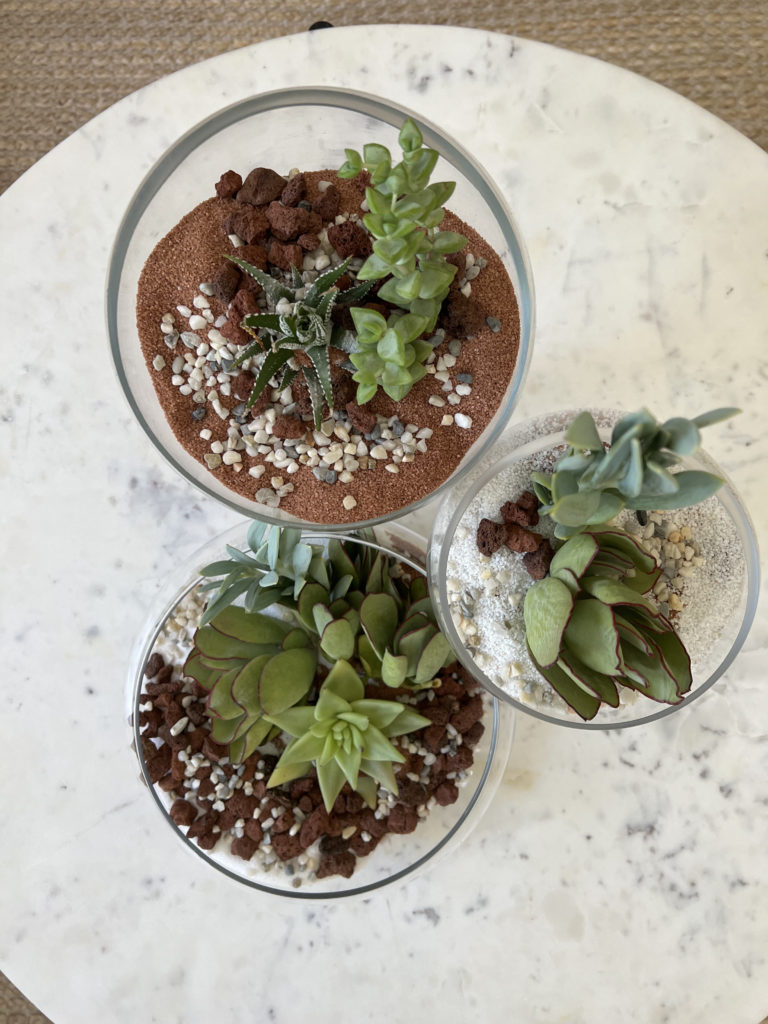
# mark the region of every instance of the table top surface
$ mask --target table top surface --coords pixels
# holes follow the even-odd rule
[[[562,407],[648,405],[659,415],[693,415],[718,405],[740,405],[743,415],[708,432],[705,444],[743,494],[764,551],[768,544],[768,156],[726,124],[660,86],[601,62],[531,42],[467,29],[370,26],[277,39],[206,61],[140,90],[91,121],[35,165],[0,198],[5,364],[0,412],[4,571],[0,614],[3,843],[0,848],[0,967],[55,1022],[334,1021],[349,1016],[390,1024],[414,1020],[590,1024],[598,1019],[643,1024],[756,1024],[768,1009],[768,691],[764,685],[768,631],[764,595],[747,646],[723,680],[688,709],[645,728],[603,733],[568,730],[520,716],[508,769],[491,807],[468,842],[429,872],[361,900],[305,905],[242,890],[187,854],[161,820],[140,783],[125,716],[125,681],[130,651],[149,604],[173,566],[238,518],[175,475],[134,422],[114,373],[104,328],[104,281],[110,248],[125,207],[146,171],[179,135],[211,112],[258,91],[298,85],[332,85],[379,93],[442,125],[482,162],[508,199],[528,244],[537,291],[537,333],[531,371],[514,420]]]

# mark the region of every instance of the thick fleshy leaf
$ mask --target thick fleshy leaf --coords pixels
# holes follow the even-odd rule
[[[564,650],[556,663],[572,680],[587,687],[602,701],[613,707],[618,707],[620,702],[618,690],[614,681],[610,676],[593,670],[579,660],[571,650]]]
[[[617,673],[620,667],[620,645],[612,611],[608,606],[597,600],[581,599],[575,602],[570,619],[565,629],[563,650],[569,650],[588,668],[610,677]]]
[[[357,642],[357,654],[363,666],[365,673],[368,678],[381,678],[382,672],[382,662],[374,650],[368,639],[365,635],[359,635]]]
[[[253,732],[257,747],[264,741],[273,725],[261,715],[246,715],[240,723],[233,736],[233,742],[243,738]]]
[[[317,737],[312,732],[308,732],[303,735],[291,741],[283,752],[278,764],[294,764],[314,760],[321,756],[326,741],[326,737]]]
[[[406,705],[390,725],[383,728],[382,730],[386,736],[393,737],[407,734],[418,731],[429,726],[432,721]]]
[[[415,674],[420,657],[427,644],[437,632],[437,627],[429,620],[417,628],[401,634],[398,639],[398,646],[399,652],[407,656],[408,662],[408,674]],[[416,620],[417,624],[423,622],[423,617],[419,616]]]
[[[386,685],[395,688],[402,686],[406,678],[408,671],[408,658],[404,655],[393,655],[389,650],[385,650],[381,662],[381,671],[380,673],[382,681]]]
[[[284,638],[282,644],[283,650],[287,650],[299,648],[305,648],[310,646],[310,639],[303,629],[296,627],[288,632]]]
[[[636,568],[646,572],[651,572],[656,565],[655,560],[642,546],[640,542],[631,535],[617,528],[588,528],[587,532],[597,539],[601,549],[607,548],[618,552],[629,558]]]
[[[339,660],[330,671],[323,684],[323,688],[331,690],[336,694],[351,703],[364,697],[364,684],[353,667],[346,660]]]
[[[663,510],[687,507],[705,500],[714,494],[721,487],[723,482],[721,478],[703,471],[693,470],[685,470],[674,475],[677,488],[674,492],[666,494],[654,494],[648,495],[644,493],[632,501],[631,507],[644,510]]]
[[[592,578],[588,577],[582,580],[582,588],[606,605],[623,605],[634,606],[654,615],[658,614],[656,607],[653,603],[622,582],[606,578]]]
[[[587,721],[595,717],[602,702],[598,698],[581,687],[558,666],[554,664],[545,667],[538,664],[536,666],[541,674],[569,706],[583,719]]]
[[[369,593],[361,604],[360,611],[360,619],[363,629],[379,655],[383,656],[384,651],[391,643],[398,624],[398,614],[396,601],[391,596],[383,593]]]
[[[259,702],[264,711],[269,714],[279,713],[296,704],[309,690],[314,680],[317,662],[316,650],[309,648],[296,648],[280,652],[269,659],[263,667],[258,682]]]
[[[349,659],[354,656],[355,648],[355,634],[349,623],[344,619],[340,619],[330,622],[324,629],[320,638],[320,646],[322,651],[330,660]]]
[[[369,808],[375,810],[377,806],[377,783],[373,778],[359,774],[355,789],[363,799]]]
[[[649,658],[638,649],[630,646],[623,651],[624,663],[623,675],[630,680],[633,687],[653,699],[662,703],[675,704],[680,702],[681,698],[674,678],[668,670],[659,656]]]
[[[234,657],[248,659],[255,657],[265,652],[265,647],[269,650],[269,645],[245,642],[226,635],[214,629],[212,625],[199,628],[194,635],[194,644],[201,654],[208,657],[217,659],[230,658]],[[281,633],[278,644],[284,634]]]
[[[278,714],[265,716],[265,720],[278,727],[283,731],[294,737],[298,737],[308,731],[315,721],[315,706],[303,706],[290,708]]]
[[[236,674],[231,686],[231,693],[234,700],[250,714],[260,714],[265,710],[261,707],[259,692],[259,681],[263,668],[271,660],[271,655],[267,654],[254,659],[249,662]]]
[[[647,656],[652,656],[653,650],[646,636],[640,628],[634,623],[616,613],[614,617],[621,642],[622,642],[622,652],[625,644],[630,644],[638,649]]]
[[[603,451],[603,445],[594,420],[591,414],[586,410],[577,415],[568,428],[564,438],[575,448],[597,451]]]
[[[434,678],[445,664],[452,652],[450,645],[444,635],[438,632],[426,645],[419,659],[414,676],[414,681],[417,686],[421,686]]]
[[[681,640],[670,624],[669,630],[654,637],[654,641],[660,653],[666,667],[675,680],[678,692],[681,696],[689,692],[692,684],[691,660],[688,652]]]
[[[370,723],[368,728],[363,735],[363,754],[366,759],[378,761],[395,761],[402,762],[406,759],[388,740],[382,732]]]
[[[533,584],[526,593],[524,604],[524,617],[527,640],[536,661],[541,665],[547,666],[555,663],[559,654],[563,635],[574,606],[574,597],[564,583],[552,577],[547,577]]]
[[[674,417],[665,421],[661,426],[661,430],[667,435],[665,446],[679,455],[692,455],[698,448],[701,440],[698,428],[694,422],[683,417]]]
[[[557,576],[562,569],[569,569],[575,577],[580,578],[589,566],[598,551],[598,542],[591,533],[581,533],[569,540],[557,550],[550,565],[550,572],[551,576]]]
[[[212,718],[211,723],[211,738],[216,742],[225,745],[229,744],[237,731],[240,724],[246,715],[242,714],[232,718]]]
[[[267,788],[271,788],[294,780],[306,776],[311,766],[311,761],[291,763],[287,763],[281,758],[272,773],[267,783]]]
[[[214,629],[223,634],[247,643],[260,644],[280,644],[290,628],[288,624],[276,618],[259,614],[249,613],[237,606],[230,606],[217,615],[211,624]]]
[[[361,760],[361,750],[354,745],[351,750],[342,750],[337,752],[336,756],[336,760],[350,786],[355,790],[358,780],[358,776]]]
[[[237,674],[237,670],[231,670],[221,676],[208,695],[206,703],[209,714],[213,717],[226,718],[224,719],[238,718],[243,714],[244,710],[242,706],[235,702],[232,696],[232,684]]]
[[[302,589],[298,597],[297,608],[300,617],[304,625],[314,633],[316,628],[313,610],[316,604],[327,605],[330,599],[329,593],[326,587],[317,582],[308,582]]]
[[[206,689],[210,689],[215,683],[217,676],[215,671],[201,662],[199,653],[193,650],[187,659],[183,667],[183,674],[193,679]]]
[[[326,810],[330,813],[337,798],[346,781],[344,773],[335,760],[331,760],[326,764],[317,768],[318,781]]]
[[[383,731],[394,721],[403,709],[403,705],[396,701],[363,698],[363,699],[352,703],[351,707],[354,712],[363,716],[375,726]]]
[[[596,491],[587,491],[579,493],[567,493],[554,500],[554,504],[550,515],[554,521],[568,527],[579,527],[589,522],[591,518],[597,511],[600,504],[600,493]],[[557,477],[554,478],[557,486]]]
[[[344,698],[340,696],[327,686],[323,686],[320,691],[317,702],[315,706],[315,718],[318,722],[328,720],[334,720],[341,714],[350,710],[351,704]]]
[[[361,758],[360,770],[373,779],[386,790],[396,795],[398,794],[398,788],[394,770],[391,763],[386,761],[373,761],[363,758]],[[358,791],[362,792],[358,787]]]
[[[721,407],[702,414],[692,418],[692,422],[700,429],[731,417],[741,413],[741,409],[733,407]]]

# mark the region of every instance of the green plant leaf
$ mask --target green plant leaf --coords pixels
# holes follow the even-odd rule
[[[402,764],[406,758],[393,746],[382,732],[370,723],[368,728],[363,735],[363,755],[367,760],[378,761],[395,761]]]
[[[355,652],[355,634],[349,623],[344,618],[331,621],[323,630],[320,639],[320,647],[324,654],[331,660],[344,659],[351,659]]]
[[[524,617],[527,641],[537,663],[546,667],[555,663],[558,658],[564,632],[573,610],[574,598],[564,583],[552,577],[546,577],[532,585],[527,592],[524,603]]]
[[[331,669],[323,684],[323,688],[332,690],[337,695],[350,703],[364,698],[364,686],[357,673],[347,661],[339,660]]]
[[[591,414],[586,410],[577,415],[568,428],[565,434],[565,439],[575,448],[603,452],[603,445],[594,420]]]
[[[632,508],[644,510],[662,510],[686,507],[704,501],[715,493],[722,485],[723,481],[719,478],[703,471],[693,470],[686,470],[674,475],[677,488],[673,493],[663,495],[659,494],[648,495],[642,494],[637,498],[632,500],[630,504]]]
[[[414,676],[414,681],[417,686],[421,686],[435,677],[445,664],[452,652],[450,645],[444,635],[439,632],[428,641],[421,655]]]
[[[732,417],[741,413],[741,409],[733,407],[721,407],[699,415],[694,417],[692,421],[698,429],[702,429],[705,427]]]
[[[317,661],[315,650],[308,648],[297,648],[283,651],[273,656],[263,667],[259,681],[259,703],[267,714],[278,713],[297,703],[308,691],[314,679]]]
[[[311,768],[311,761],[290,763],[284,763],[282,757],[273,770],[271,775],[267,783],[267,788],[273,788],[277,786],[306,776]]]
[[[211,627],[221,634],[252,644],[280,644],[290,628],[288,624],[276,618],[255,613],[247,613],[244,609],[234,606],[230,606],[217,615],[211,623]]]
[[[558,660],[557,667],[561,668],[576,684],[588,687],[600,700],[612,707],[618,707],[620,703],[618,689],[613,679],[609,676],[593,670],[579,660],[572,651],[564,650]]]
[[[392,596],[384,593],[369,593],[362,602],[360,609],[360,621],[365,632],[379,657],[383,658],[385,648],[391,645],[398,622],[398,615],[397,604]]]
[[[598,551],[598,542],[591,533],[581,533],[569,540],[557,550],[550,565],[550,575],[555,576],[564,569],[570,570],[573,575],[578,578],[584,575]]]
[[[337,798],[346,780],[342,769],[334,759],[325,764],[317,767],[318,781],[326,810],[330,813]]]
[[[264,710],[260,703],[259,684],[259,678],[264,667],[272,656],[267,654],[258,657],[245,664],[232,680],[231,689],[232,698],[250,715],[254,716],[262,714]]]
[[[534,663],[541,674],[569,706],[585,721],[593,719],[599,709],[601,702],[598,698],[580,686],[558,666],[554,664],[544,667],[537,663],[534,657]]]
[[[408,116],[404,121],[398,136],[398,141],[401,148],[404,152],[411,152],[419,150],[423,142],[423,136],[415,121]]]
[[[607,676],[612,676],[619,671],[621,663],[619,638],[611,608],[597,600],[580,599],[575,602],[570,619],[564,631],[564,644],[587,668]]]
[[[282,731],[294,737],[300,736],[307,732],[314,723],[315,719],[315,707],[308,706],[290,708],[282,712],[265,716],[265,720],[276,726]]]
[[[431,720],[420,714],[411,708],[407,707],[403,707],[399,715],[387,726],[382,731],[387,737],[395,737],[420,731],[432,724]]]
[[[406,678],[408,671],[408,658],[404,655],[394,655],[388,650],[384,650],[381,660],[380,676],[383,683],[388,686],[395,688],[402,686]]]

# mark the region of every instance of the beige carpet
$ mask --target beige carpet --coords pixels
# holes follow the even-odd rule
[[[1,0],[3,55],[0,71],[0,192],[52,147],[101,110],[158,77],[211,56],[266,39],[306,30],[313,21],[325,20],[337,25],[388,23],[427,23],[461,25],[519,35],[595,56],[644,75],[679,92],[732,124],[762,147],[768,149],[768,4],[763,0],[742,0],[731,6],[716,0],[502,0],[443,0],[438,4],[421,0],[357,0],[353,2],[319,2],[313,7],[300,0],[262,1],[248,5],[215,0]],[[46,1021],[0,974],[0,1024],[39,1024]]]

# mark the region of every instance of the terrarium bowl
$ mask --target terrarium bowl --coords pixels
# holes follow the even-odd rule
[[[474,748],[475,762],[459,790],[458,802],[445,806],[436,805],[411,834],[385,836],[370,856],[358,858],[358,867],[349,879],[334,875],[323,879],[304,879],[300,888],[293,887],[294,877],[282,871],[279,863],[268,872],[234,855],[227,849],[204,851],[173,822],[169,814],[172,798],[151,782],[140,739],[139,709],[144,667],[162,629],[179,602],[201,582],[198,569],[222,556],[225,543],[245,549],[247,524],[238,524],[206,544],[165,584],[137,640],[131,657],[126,690],[126,711],[144,782],[163,818],[187,850],[206,865],[245,887],[275,895],[301,899],[331,899],[371,893],[433,865],[437,859],[456,849],[465,840],[489,806],[506,767],[514,732],[514,712],[491,696],[485,695],[484,734]],[[304,531],[302,537],[312,543],[332,539],[353,539],[395,557],[423,574],[427,543],[426,538],[396,522],[378,526],[364,536],[348,533],[344,535]]]
[[[725,673],[744,643],[755,616],[759,589],[759,563],[755,532],[748,513],[737,492],[720,467],[702,450],[680,461],[686,468],[707,470],[725,480],[714,496],[695,507],[661,513],[665,523],[690,524],[694,545],[701,540],[704,563],[688,581],[681,595],[683,606],[675,625],[692,658],[693,685],[681,703],[670,706],[620,686],[621,705],[615,709],[603,704],[592,721],[582,721],[537,672],[525,650],[521,595],[533,582],[518,560],[514,568],[499,561],[506,549],[483,561],[474,539],[480,518],[498,519],[500,505],[530,488],[529,474],[534,468],[549,471],[566,445],[563,434],[578,410],[567,410],[532,419],[515,427],[459,488],[447,493],[436,514],[428,555],[428,576],[438,623],[464,666],[495,696],[527,714],[558,725],[593,730],[622,728],[655,721],[690,705]],[[471,601],[480,596],[478,617],[484,642],[469,649],[464,637],[470,638],[458,602],[468,586]],[[604,441],[609,441],[611,427],[624,414],[615,410],[591,410]],[[519,596],[513,610],[498,583],[500,572],[511,572],[510,587]],[[551,537],[549,521],[541,517],[535,530]],[[492,574],[490,598],[480,573],[490,568]],[[488,657],[488,642],[495,644],[496,657]],[[635,517],[626,509],[622,517]]]
[[[143,357],[136,322],[137,287],[142,268],[154,247],[186,213],[213,193],[213,185],[228,167],[249,169],[256,164],[286,173],[293,166],[305,170],[338,168],[343,163],[345,146],[360,150],[368,142],[381,142],[397,153],[397,131],[410,111],[377,97],[344,89],[300,88],[263,93],[223,109],[191,129],[171,146],[142,181],[122,220],[112,252],[107,281],[106,312],[111,349],[117,373],[129,405],[150,440],[172,466],[199,489],[245,515],[277,524],[287,522],[338,531],[371,525],[414,510],[463,477],[498,438],[518,400],[531,356],[534,314],[533,284],[529,261],[519,231],[502,195],[476,160],[436,126],[414,114],[427,144],[440,153],[433,180],[454,180],[457,186],[448,207],[477,231],[499,255],[513,285],[519,309],[520,343],[513,374],[493,417],[449,477],[437,487],[388,512],[335,523],[300,517],[245,497],[225,486],[180,443],[165,417]]]

